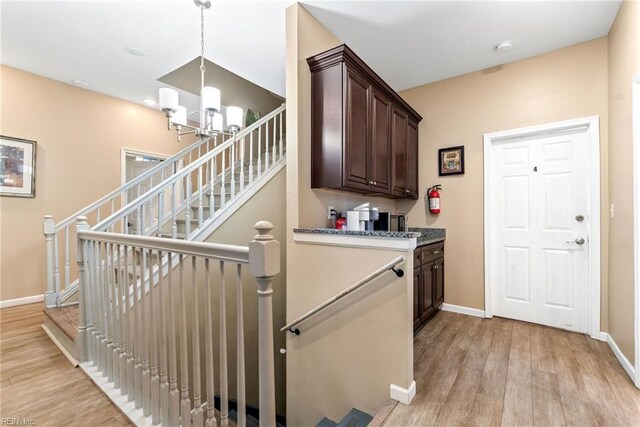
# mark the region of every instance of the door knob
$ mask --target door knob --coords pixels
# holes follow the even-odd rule
[[[583,245],[585,243],[585,239],[581,237],[579,237],[572,241],[568,241],[565,243],[571,244],[576,243],[574,244]]]

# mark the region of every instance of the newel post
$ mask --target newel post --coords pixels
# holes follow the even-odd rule
[[[274,278],[280,271],[280,245],[270,233],[274,226],[269,221],[260,221],[254,226],[258,233],[249,245],[249,268],[252,275],[256,278],[258,286],[259,358],[259,395],[260,427],[275,426],[276,415],[275,410],[275,382],[272,295],[273,294],[272,283]]]
[[[80,216],[76,218],[77,244],[78,285],[79,295],[79,318],[77,339],[78,345],[78,355],[80,363],[87,361],[87,346],[88,342],[86,334],[87,332],[87,324],[86,307],[88,302],[86,300],[85,261],[85,251],[86,247],[84,242],[81,237],[81,233],[90,229],[86,216]]]
[[[43,233],[45,237],[46,251],[46,263],[47,269],[46,273],[47,277],[47,290],[44,296],[45,307],[57,307],[57,296],[55,287],[54,264],[54,247],[55,225],[52,215],[45,215],[43,223]]]

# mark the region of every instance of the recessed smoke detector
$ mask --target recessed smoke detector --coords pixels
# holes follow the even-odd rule
[[[126,52],[133,56],[139,57],[143,57],[147,55],[147,52],[144,50],[140,48],[134,47],[126,47]]]
[[[157,103],[155,99],[149,98],[144,98],[143,101],[147,106],[155,106]]]
[[[76,79],[75,79],[70,82],[73,84],[79,86],[87,87],[88,85],[88,83],[82,80]]]
[[[505,53],[511,50],[513,43],[511,40],[505,40],[497,45],[495,49],[496,49],[497,52]]]

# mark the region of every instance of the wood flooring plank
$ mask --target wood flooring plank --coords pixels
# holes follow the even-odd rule
[[[502,426],[523,426],[533,425],[533,402],[532,389],[531,364],[530,325],[523,322],[516,322],[513,327],[513,331],[509,356],[509,361],[504,403],[502,422]]]
[[[125,426],[131,425],[128,421],[110,401],[84,374],[80,369],[74,368],[41,328],[44,318],[42,304],[34,304],[25,306],[15,307],[0,310],[0,391],[1,401],[0,412],[2,417],[14,417],[32,420],[38,426],[92,426],[96,425]]]
[[[548,371],[536,369],[532,369],[532,393],[533,415],[533,424],[537,426],[565,426],[566,424],[560,396],[560,393],[556,374]]]
[[[540,325],[530,324],[531,340],[531,360],[532,370],[536,370],[546,372],[555,373],[555,364],[553,358],[553,354],[548,336],[550,328]]]

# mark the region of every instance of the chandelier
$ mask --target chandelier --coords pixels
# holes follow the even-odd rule
[[[187,125],[187,108],[179,104],[179,95],[176,90],[169,88],[159,88],[159,107],[166,114],[168,131],[175,127],[178,141],[182,135],[193,134],[201,138],[211,138],[224,133],[224,118],[220,112],[221,106],[221,94],[219,89],[205,85],[204,45],[205,41],[204,32],[204,11],[212,6],[210,0],[193,0],[200,9],[201,36],[200,75],[201,79],[200,94],[200,120],[199,127]],[[227,121],[227,131],[234,135],[242,127],[243,117],[243,108],[229,105],[226,109]],[[183,127],[191,130],[182,133]]]

